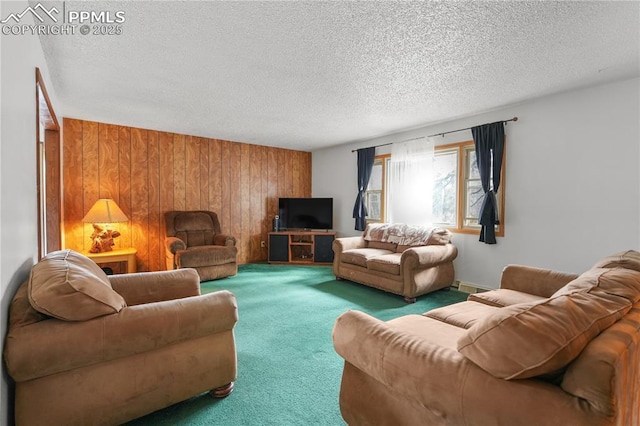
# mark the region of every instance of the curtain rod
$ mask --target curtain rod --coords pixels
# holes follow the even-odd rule
[[[461,131],[473,129],[471,128],[476,127],[478,126],[472,126],[474,127],[469,127],[450,131],[429,135],[429,137],[439,136],[443,136],[447,134],[453,133]],[[510,119],[505,120],[501,120],[501,122],[505,123],[513,121],[514,122],[518,120],[517,116]]]
[[[467,128],[459,129],[430,135],[427,137],[442,136],[443,136],[447,134],[471,129],[474,127],[469,127]],[[511,121],[515,122],[519,120],[517,116],[510,119],[504,120],[501,121],[504,123],[511,122]],[[390,145],[393,143],[386,143],[384,144],[376,145],[368,148],[376,148]],[[424,137],[425,136],[411,139],[409,139],[401,142],[405,142],[424,138]],[[357,148],[351,151],[356,153]]]

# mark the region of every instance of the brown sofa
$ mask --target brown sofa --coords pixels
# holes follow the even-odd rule
[[[345,360],[340,395],[340,406],[343,417],[351,425],[559,425],[640,425],[640,253],[629,251],[606,258],[580,276],[521,266],[508,266],[503,272],[500,290],[470,296],[468,301],[433,310],[422,315],[410,315],[384,322],[357,311],[345,312],[336,322],[333,335],[335,349]]]
[[[5,341],[4,356],[8,372],[15,382],[15,421],[16,425],[116,425],[210,390],[214,396],[225,396],[231,392],[236,375],[236,353],[233,329],[237,319],[237,305],[234,295],[225,291],[201,295],[198,274],[192,269],[108,276],[88,258],[67,249],[51,253],[33,267],[28,281],[19,288],[10,306],[8,333]]]
[[[193,268],[198,272],[201,281],[206,281],[237,275],[237,257],[236,238],[222,233],[217,214],[209,211],[170,211],[165,213],[166,235],[165,243],[166,247],[166,264],[167,270],[183,268]]]
[[[334,256],[333,267],[334,275],[339,279],[345,279],[403,296],[408,303],[415,302],[417,296],[448,287],[454,282],[454,270],[453,261],[457,256],[457,248],[450,242],[451,234],[447,229],[409,226],[401,224],[369,224],[362,236],[338,238],[333,243]]]

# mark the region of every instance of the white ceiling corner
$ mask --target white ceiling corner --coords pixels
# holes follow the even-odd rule
[[[402,2],[252,1],[66,1],[65,10],[125,11],[122,35],[62,35],[40,36],[51,79],[66,116],[214,138],[296,149],[309,150],[371,138],[422,125],[462,117],[561,91],[640,75],[640,3],[636,1],[512,1],[466,2],[450,1]]]

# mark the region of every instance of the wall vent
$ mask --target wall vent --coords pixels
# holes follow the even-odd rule
[[[458,291],[459,291],[471,294],[476,293],[478,292],[478,288],[472,284],[458,281]]]

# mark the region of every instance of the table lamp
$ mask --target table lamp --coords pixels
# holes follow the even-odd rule
[[[127,217],[118,206],[113,199],[99,199],[92,207],[82,220],[85,223],[92,223],[94,231],[90,238],[92,242],[89,252],[94,253],[112,251],[114,244],[113,239],[120,236],[120,232],[108,228],[110,223],[125,222],[129,221]],[[104,223],[104,227],[100,225]]]

